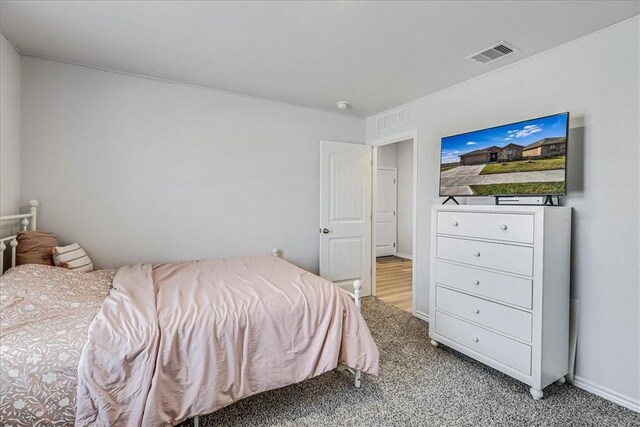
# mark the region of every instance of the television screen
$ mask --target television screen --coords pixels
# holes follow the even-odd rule
[[[569,112],[442,138],[441,147],[440,196],[562,195],[566,194],[565,178]]]

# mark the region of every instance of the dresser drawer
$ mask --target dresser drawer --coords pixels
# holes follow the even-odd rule
[[[436,333],[454,341],[461,345],[486,356],[498,362],[514,369],[527,375],[531,375],[531,347],[493,332],[440,312],[436,310]]]
[[[533,248],[527,247],[462,239],[438,236],[437,241],[437,255],[438,259],[446,260],[519,274],[531,276],[533,271]]]
[[[515,305],[528,309],[532,309],[532,280],[510,276],[469,267],[438,261],[436,265],[436,282],[466,292]]]
[[[534,240],[534,219],[533,215],[466,212],[438,212],[438,233],[466,237],[482,238],[489,239],[532,244]]]
[[[532,314],[526,312],[455,291],[438,286],[436,290],[436,310],[442,310],[481,325],[498,331],[531,343]]]

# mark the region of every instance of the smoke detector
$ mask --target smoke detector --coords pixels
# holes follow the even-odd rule
[[[466,58],[482,64],[485,64],[515,53],[519,52],[521,50],[503,41],[499,43],[468,56]]]
[[[336,106],[340,109],[345,110],[349,107],[349,103],[346,101],[338,101],[336,104]]]

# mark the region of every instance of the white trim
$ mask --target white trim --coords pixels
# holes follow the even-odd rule
[[[411,130],[389,136],[381,138],[366,142],[367,145],[370,145],[375,147],[404,141],[410,139],[414,139],[414,143],[417,139],[417,129]]]
[[[398,252],[396,252],[396,256],[400,258],[411,260],[412,260],[412,255]]]
[[[576,387],[599,396],[603,398],[633,411],[640,413],[640,401],[635,401],[631,398],[608,388],[594,383],[575,374],[573,381],[573,385]]]
[[[367,145],[373,146],[373,158],[372,170],[377,170],[377,150],[378,146],[401,142],[407,140],[413,140],[413,190],[412,201],[413,205],[412,220],[412,254],[413,258],[417,259],[417,238],[418,232],[417,227],[418,161],[418,132],[416,128],[411,130],[366,142]],[[375,223],[376,219],[374,206],[376,201],[375,196],[377,189],[377,174],[372,174],[372,224],[371,243],[372,249],[371,294],[375,295],[376,290],[375,245],[376,240],[375,227]],[[424,320],[428,321],[428,315],[423,313],[418,313],[416,309],[417,288],[416,277],[416,263],[412,263],[412,314]]]
[[[416,310],[415,312],[414,310],[414,316],[429,323],[430,323],[429,316],[428,314],[421,312]]]

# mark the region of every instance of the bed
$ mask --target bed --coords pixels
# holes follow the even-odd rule
[[[359,387],[361,372],[378,374],[378,351],[360,313],[360,283],[356,283],[353,295],[284,260],[275,251],[271,255],[161,264],[140,264],[88,273],[73,272],[62,268],[38,265],[24,265],[11,268],[0,279],[0,300],[2,330],[0,334],[0,423],[14,425],[174,425],[186,419],[213,412],[236,401],[254,394],[292,384],[340,367],[354,374],[355,387]],[[22,227],[35,230],[37,202],[30,213],[1,218],[22,221]],[[15,239],[10,236],[0,241],[0,256],[10,242],[12,266],[15,262]]]

